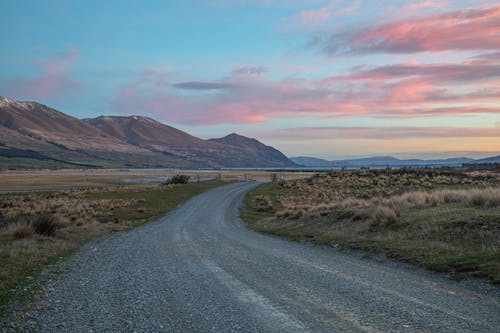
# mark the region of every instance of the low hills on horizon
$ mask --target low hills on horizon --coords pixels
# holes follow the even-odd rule
[[[256,140],[233,133],[222,138],[204,140],[150,118],[141,116],[103,116],[91,119],[78,119],[36,102],[20,102],[0,95],[0,168],[107,167],[160,168],[282,167],[298,166],[279,151]]]
[[[461,157],[442,159],[400,159],[390,156],[379,156],[353,159],[333,160],[328,160],[319,158],[304,156],[290,157],[290,159],[297,164],[313,168],[339,168],[346,167],[350,168],[371,167],[377,168],[382,167],[422,167],[426,166],[435,167],[443,166],[456,167],[460,167],[465,164],[481,164],[500,163],[500,155],[491,157],[479,159],[474,159],[466,157]]]

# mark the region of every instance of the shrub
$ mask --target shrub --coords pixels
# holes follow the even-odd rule
[[[255,205],[255,209],[260,212],[269,212],[273,210],[273,208],[272,201],[266,196],[258,195],[260,196],[256,196],[254,200]]]
[[[55,235],[56,230],[61,227],[61,225],[58,220],[57,217],[51,214],[46,213],[44,214],[38,215],[34,217],[31,222],[31,225],[34,231],[39,234],[45,236],[51,236]]]
[[[189,182],[190,176],[186,175],[176,175],[172,177],[164,182],[163,183],[164,185],[173,184],[185,184]]]

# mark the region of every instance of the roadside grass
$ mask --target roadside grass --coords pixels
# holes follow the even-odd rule
[[[468,276],[475,276],[488,279],[494,283],[500,283],[500,180],[499,174],[459,174],[454,180],[442,178],[419,179],[421,175],[411,173],[403,176],[384,173],[368,177],[357,171],[343,171],[344,175],[336,174],[317,176],[307,180],[264,184],[251,191],[246,197],[241,212],[242,219],[255,230],[295,240],[305,240],[320,244],[343,247],[366,251],[368,255],[385,256],[425,267],[432,270],[452,273],[453,277],[458,279]]]
[[[0,195],[0,318],[8,313],[13,308],[27,301],[27,297],[31,294],[29,286],[36,280],[38,275],[44,267],[65,258],[91,239],[113,232],[130,229],[159,217],[194,196],[206,190],[221,185],[217,182],[203,182],[178,185],[151,185],[138,188],[114,188],[42,193]]]

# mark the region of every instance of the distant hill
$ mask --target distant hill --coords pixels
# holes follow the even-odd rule
[[[294,162],[290,160],[282,153],[278,150],[270,146],[265,145],[257,140],[236,134],[235,132],[222,138],[209,139],[209,141],[238,148],[238,149],[244,151],[245,156],[252,156],[255,160],[255,164],[261,164],[261,166],[286,167],[293,167],[297,166]]]
[[[469,163],[475,161],[474,159],[464,157],[443,159],[434,159],[430,160],[418,159],[400,159],[390,156],[380,156],[364,158],[354,159],[336,160],[330,161],[322,159],[318,159],[313,157],[306,157],[303,156],[299,157],[291,157],[290,159],[296,163],[299,164],[310,167],[330,167],[334,168],[345,167],[392,167],[441,166],[460,166],[464,163]]]
[[[34,102],[20,102],[0,96],[0,167],[73,167],[77,166],[88,167],[164,167],[187,168],[212,167],[283,167],[296,165],[274,148],[266,146],[254,139],[249,139],[256,148],[242,147],[213,140],[203,140],[184,132],[146,117],[137,116],[121,117],[103,117],[81,120],[70,116],[44,105]],[[267,153],[260,147],[268,147]]]
[[[480,159],[474,160],[469,163],[476,164],[500,163],[500,155],[496,156]]]
[[[302,166],[315,167],[330,167],[332,166],[332,162],[325,159],[316,158],[314,157],[298,156],[296,157],[291,157],[290,160],[291,160],[297,164]]]

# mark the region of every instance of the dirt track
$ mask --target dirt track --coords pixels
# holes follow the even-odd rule
[[[297,243],[259,234],[247,229],[238,218],[238,208],[244,195],[254,184],[238,183],[220,187],[201,194],[158,221],[125,233],[120,233],[88,244],[62,266],[64,272],[55,276],[32,307],[37,308],[28,314],[29,326],[37,331],[52,332],[188,332],[290,332],[294,331],[333,332],[495,332],[500,326],[500,293],[497,287],[476,281],[455,282],[441,275],[391,262],[379,262],[326,247]]]

